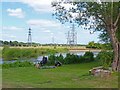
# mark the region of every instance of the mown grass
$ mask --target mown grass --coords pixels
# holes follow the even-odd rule
[[[88,72],[89,70],[90,69],[94,67],[99,66],[99,63],[95,62],[90,62],[92,63],[73,64],[68,65],[64,65],[61,67],[60,67],[53,69],[38,69],[34,67],[23,67],[15,68],[3,69],[2,73],[2,77],[3,83],[2,82],[3,88],[20,88],[18,87],[27,88],[117,88],[118,86],[118,77],[117,73],[113,73],[111,76],[106,78],[104,76],[103,78],[90,76]]]
[[[0,90],[2,87],[2,66],[0,64]]]

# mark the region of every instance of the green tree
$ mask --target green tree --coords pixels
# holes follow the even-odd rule
[[[88,43],[87,47],[90,48],[96,48],[94,41],[92,41]]]
[[[5,45],[9,45],[9,42],[8,41],[4,41],[3,44]]]
[[[100,64],[104,66],[103,67],[107,69],[108,67],[109,69],[109,65],[110,67],[113,60],[113,52],[101,51],[96,57],[95,59],[99,62],[102,63]]]
[[[18,41],[14,41],[12,42],[14,46],[18,46]]]
[[[120,8],[120,2],[114,2],[111,0],[112,2],[80,2],[76,1],[70,2],[72,1],[62,2],[52,2],[52,6],[55,7],[55,13],[52,15],[55,15],[58,20],[63,23],[68,22],[76,23],[80,26],[81,25],[83,25],[88,28],[86,29],[93,30],[93,32],[98,31],[100,31],[106,33],[109,37],[113,47],[114,55],[114,59],[112,65],[112,69],[116,71],[118,68],[120,61],[119,56],[120,42],[118,38],[118,35],[116,35],[116,32],[119,32],[120,26],[120,11],[119,6]],[[65,7],[65,4],[69,4],[69,6],[72,6],[69,9]],[[78,15],[75,18],[74,14]],[[82,0],[78,0],[80,1]]]

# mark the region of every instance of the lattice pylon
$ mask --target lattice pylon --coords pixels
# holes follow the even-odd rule
[[[32,37],[31,32],[31,28],[27,29],[29,30],[28,33],[28,45],[31,46],[32,46]]]

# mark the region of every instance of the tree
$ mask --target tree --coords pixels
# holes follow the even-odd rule
[[[8,41],[4,41],[4,45],[9,45],[9,42]]]
[[[110,38],[107,32],[102,32],[99,36],[100,42],[109,43],[110,43]]]
[[[8,42],[10,43],[10,46],[14,46],[13,42],[12,41]]]
[[[18,46],[18,41],[14,41],[12,42],[14,46]]]
[[[65,23],[65,22],[76,23],[79,25],[77,26],[83,25],[86,29],[93,30],[93,32],[97,31],[101,31],[102,33],[106,33],[109,37],[113,47],[114,55],[114,59],[112,64],[112,68],[114,71],[118,71],[119,67],[120,59],[120,42],[119,37],[120,33],[120,2],[112,2],[114,1],[110,2],[79,2],[71,1],[72,0],[65,2],[52,2],[52,6],[55,7],[55,11],[53,15],[55,15],[55,16],[60,22]],[[66,6],[69,6],[69,8],[67,7],[66,9]],[[119,34],[115,34],[118,32]]]
[[[92,41],[88,43],[87,47],[90,48],[96,48],[95,42],[93,41]]]
[[[3,45],[3,41],[1,39],[0,41],[0,46],[2,46]]]

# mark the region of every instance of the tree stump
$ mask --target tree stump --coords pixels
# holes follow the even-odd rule
[[[105,70],[101,68],[97,67],[95,68],[94,68],[90,70],[89,69],[89,74],[93,75],[94,76],[107,77],[109,77],[111,75],[111,71],[109,70]]]

